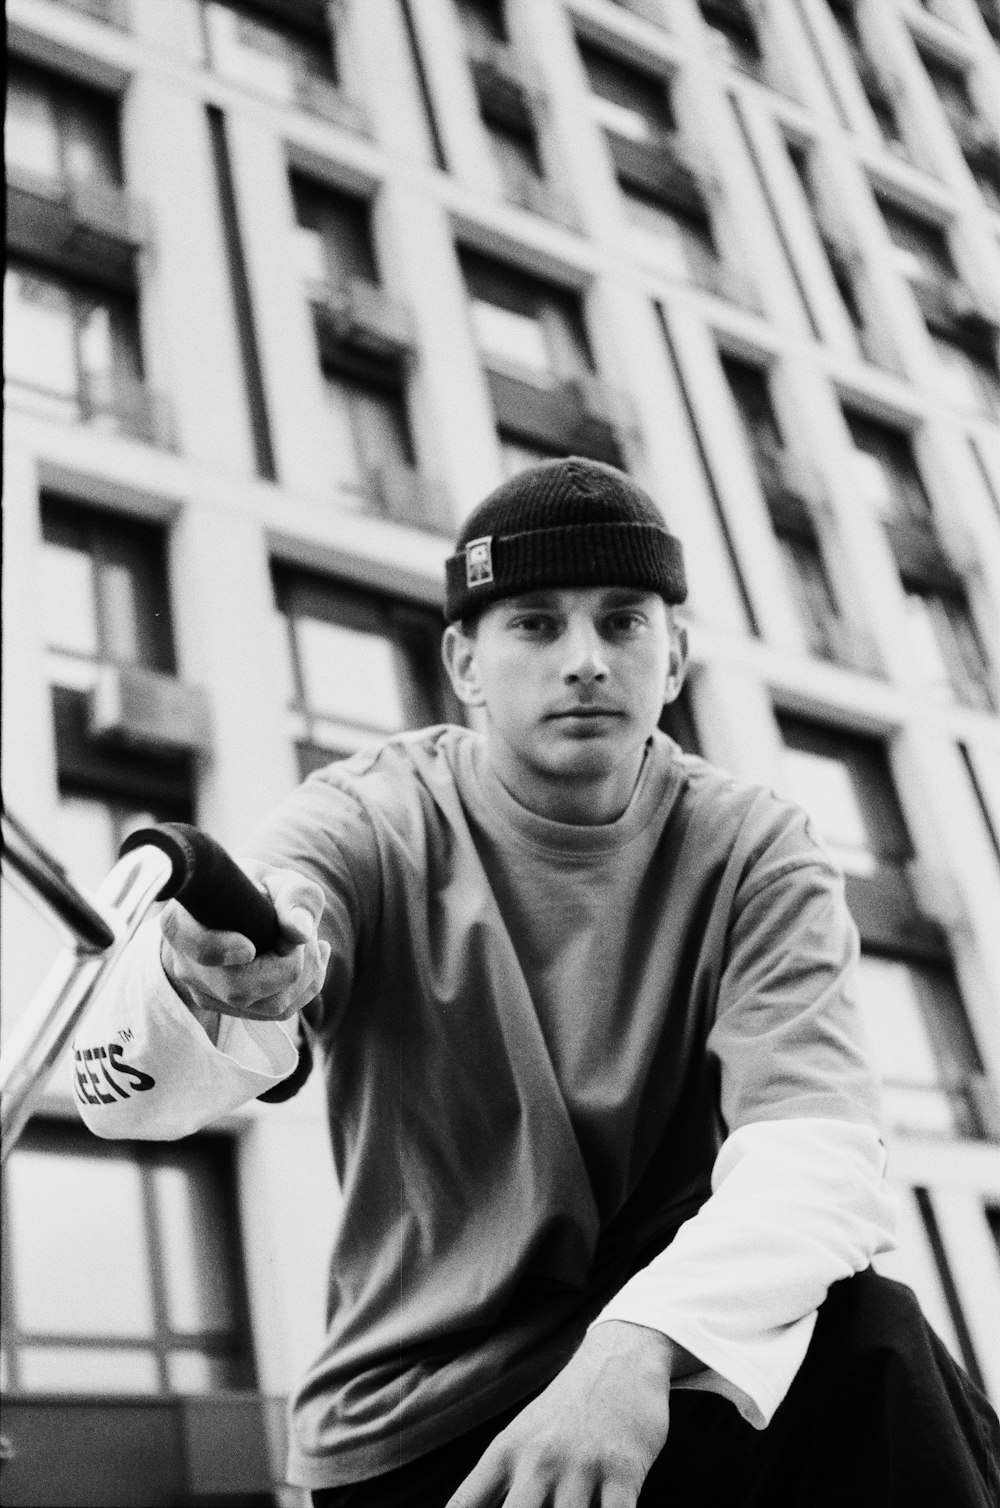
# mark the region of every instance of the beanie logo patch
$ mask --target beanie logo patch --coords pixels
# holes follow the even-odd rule
[[[466,568],[466,583],[468,588],[485,586],[495,582],[492,558],[492,536],[484,536],[468,542],[465,548]]]

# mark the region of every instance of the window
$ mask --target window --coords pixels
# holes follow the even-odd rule
[[[931,524],[930,501],[916,465],[910,436],[905,432],[861,414],[847,413],[846,418],[853,444],[852,469],[859,496],[884,523],[909,523],[928,530]]]
[[[5,134],[6,166],[46,178],[81,184],[120,187],[123,181],[119,145],[119,106],[115,98],[12,59],[8,70]]]
[[[349,497],[352,493],[359,508],[370,511],[375,501],[371,494],[374,474],[384,467],[415,468],[416,461],[402,381],[331,370],[324,377],[326,415],[338,461],[338,481]]]
[[[617,427],[623,411],[621,401],[596,375],[585,328],[581,295],[469,250],[460,255],[470,300],[470,318],[485,368],[502,446],[515,444],[552,455],[576,453],[621,466]]]
[[[947,113],[974,119],[975,107],[969,90],[968,77],[965,67],[936,54],[921,52],[920,56],[929,79]]]
[[[997,371],[996,360],[991,351],[970,346],[931,329],[929,333],[936,352],[949,397],[957,406],[987,414],[996,419],[1000,419],[1000,378]]]
[[[84,689],[91,685],[98,662],[133,664],[172,675],[174,667],[163,537],[157,526],[122,518],[50,496],[43,499],[40,598],[48,648],[50,677],[54,683]]]
[[[939,224],[883,197],[878,197],[878,202],[889,237],[895,250],[895,261],[902,274],[911,279],[953,279],[958,275],[945,229]]]
[[[859,975],[859,1002],[871,1046],[883,1080],[885,1114],[894,1130],[926,1135],[978,1136],[984,1133],[977,1109],[977,1089],[983,1067],[958,992],[944,934],[919,911],[906,871],[914,852],[892,781],[884,746],[877,740],[824,727],[787,715],[778,715],[785,747],[782,762],[783,792],[806,810],[823,842],[845,874],[848,903],[861,934],[862,960]]]
[[[296,245],[299,271],[305,280],[316,282],[341,283],[353,278],[378,285],[379,276],[370,222],[370,206],[366,200],[339,191],[294,172],[291,176],[291,188],[296,218]]]
[[[951,972],[945,969],[872,954],[862,954],[859,972],[859,999],[865,1026],[882,1079],[884,1111],[892,1129],[914,1134],[949,1137],[977,1137],[980,1133],[970,1081],[981,1073],[981,1065]]]
[[[810,651],[823,658],[840,658],[845,645],[837,605],[824,561],[807,497],[808,477],[798,477],[799,472],[787,454],[772,403],[767,376],[760,368],[730,356],[723,356],[722,365],[751,450],[761,489],[767,502],[780,553],[784,576]]]
[[[280,635],[287,648],[287,694],[302,774],[398,731],[442,721],[456,713],[439,668],[440,616],[431,610],[337,584],[325,578],[277,565],[272,569]]]
[[[96,888],[113,865],[121,841],[131,829],[159,820],[190,820],[192,815],[192,776],[189,755],[163,749],[128,747],[96,738],[90,734],[87,697],[103,664],[126,665],[172,677],[175,670],[163,535],[155,526],[92,510],[62,497],[43,497],[39,600],[48,651],[48,674],[52,688],[59,787],[58,823],[52,845],[76,881],[87,889]]]
[[[544,385],[593,369],[578,295],[467,250],[460,257],[470,295],[470,306],[474,332],[487,365],[514,369],[529,380]]]
[[[531,128],[522,129],[500,122],[486,119],[484,123],[493,156],[499,170],[505,196],[510,201],[528,208],[542,207],[544,193],[543,171],[536,138]]]
[[[719,254],[706,196],[679,142],[667,77],[644,71],[580,39],[577,43],[592,90],[593,117],[604,127],[627,217],[637,229],[649,234],[658,260],[672,275],[711,289],[717,286]]]
[[[334,41],[329,25],[329,7],[317,0],[305,0],[294,8],[265,0],[205,0],[205,32],[211,63],[220,73],[280,100],[302,99],[309,86],[331,86],[339,82]]]
[[[906,608],[913,655],[931,696],[937,701],[949,703],[959,702],[989,711],[992,707],[989,666],[962,591],[933,590],[920,583],[909,585],[904,584]]]
[[[150,392],[144,387],[136,298],[11,259],[7,267],[4,284],[5,370],[10,392],[36,412],[55,419],[79,422],[113,433],[155,442],[163,437],[162,417]]]
[[[755,78],[760,77],[762,60],[761,48],[753,17],[744,0],[699,0],[699,7],[710,34],[712,51],[719,60],[731,65]]]
[[[669,95],[669,82],[663,75],[642,70],[579,37],[577,46],[593,93],[592,108],[596,119],[608,130],[640,142],[650,142],[670,135],[677,128]]]
[[[4,1342],[10,1389],[20,1392],[134,1394],[195,1393],[254,1385],[230,1148],[221,1136],[204,1136],[177,1144],[115,1144],[102,1142],[73,1125],[30,1125],[5,1170]],[[81,1093],[97,1093],[87,1080]]]
[[[469,43],[473,46],[488,46],[493,43],[507,44],[508,39],[504,0],[456,0],[459,19]]]
[[[894,102],[879,72],[866,51],[852,6],[831,6],[831,10],[858,75],[859,80],[886,147],[895,154],[905,158],[908,154],[906,144],[901,133]]]

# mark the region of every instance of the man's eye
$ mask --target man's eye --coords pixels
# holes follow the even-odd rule
[[[609,626],[614,633],[626,633],[638,631],[643,625],[645,621],[642,614],[634,612],[622,612],[614,615],[609,621]]]
[[[538,614],[523,614],[514,619],[512,623],[513,627],[524,632],[537,635],[554,629],[554,621],[546,616]]]

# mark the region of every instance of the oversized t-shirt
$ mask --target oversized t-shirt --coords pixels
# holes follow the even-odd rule
[[[764,788],[740,783],[654,734],[631,803],[617,822],[593,827],[553,822],[521,808],[491,772],[480,737],[445,726],[401,737],[310,777],[251,839],[246,855],[307,873],[325,890],[322,933],[333,949],[322,1001],[305,1013],[326,1073],[332,1148],[345,1202],[331,1262],[326,1338],[294,1401],[291,1479],[312,1487],[360,1479],[431,1449],[539,1388],[565,1363],[602,1305],[665,1246],[709,1196],[712,1165],[725,1138],[748,1124],[806,1117],[875,1125],[878,1098],[852,995],[857,935],[844,903],[842,878],[811,834],[805,815]]]

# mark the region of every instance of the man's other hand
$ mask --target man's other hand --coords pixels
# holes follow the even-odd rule
[[[252,866],[246,871],[273,901],[280,927],[277,951],[257,956],[252,943],[237,932],[205,929],[176,901],[169,902],[161,914],[161,961],[171,985],[215,1039],[211,1018],[216,1013],[246,1017],[257,1021],[281,1021],[289,1018],[313,999],[323,986],[331,945],[317,937],[324,906],[323,892],[318,884],[291,870]]]
[[[634,1508],[649,1470],[665,1444],[669,1425],[670,1378],[688,1354],[659,1332],[631,1323],[609,1320],[591,1329],[563,1372],[500,1433],[448,1503],[447,1508],[623,1508]]]

